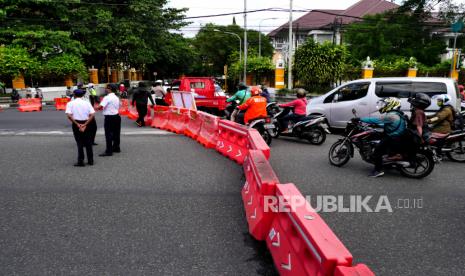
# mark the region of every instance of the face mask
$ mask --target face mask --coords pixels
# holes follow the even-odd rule
[[[438,106],[441,107],[443,106],[443,101],[442,100],[438,100],[437,103]]]

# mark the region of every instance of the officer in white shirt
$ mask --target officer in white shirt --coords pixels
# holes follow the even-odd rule
[[[106,151],[98,156],[111,156],[114,152],[117,153],[121,152],[120,147],[121,118],[119,114],[119,110],[120,102],[119,98],[115,94],[118,88],[115,84],[108,84],[105,90],[107,94],[100,103],[100,107],[103,108],[104,122],[105,135],[106,143]]]
[[[85,93],[85,90],[78,89],[74,91],[74,97],[75,99],[67,104],[65,113],[66,113],[68,118],[72,123],[72,128],[73,132],[78,148],[78,162],[74,166],[82,167],[85,166],[84,161],[84,147],[86,150],[87,158],[89,166],[94,164],[93,156],[92,141],[92,131],[89,125],[94,119],[95,113],[93,108],[88,101],[83,100],[82,98]]]

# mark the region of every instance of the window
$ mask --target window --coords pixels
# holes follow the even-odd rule
[[[367,95],[370,84],[371,83],[353,83],[342,87],[334,93],[325,99],[325,103],[331,97],[330,101],[332,101],[335,95],[337,94],[337,101],[339,102],[350,101],[360,99],[366,96]]]
[[[195,89],[198,88],[202,89],[205,88],[205,83],[203,82],[191,82],[190,85],[191,89]]]
[[[444,83],[436,82],[398,82],[396,83],[377,83],[375,92],[377,96],[383,98],[388,97],[407,98],[411,96],[415,93],[425,93],[431,97],[435,95],[442,94],[447,94],[447,88]]]
[[[397,83],[377,83],[376,86],[375,93],[377,96],[382,98],[389,97],[408,98],[413,91],[412,83],[410,82],[399,82]]]

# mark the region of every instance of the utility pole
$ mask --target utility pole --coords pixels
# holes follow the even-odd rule
[[[292,25],[292,18],[293,4],[293,0],[290,0],[289,22],[289,38],[288,57],[288,89],[292,89],[292,64],[293,48],[293,44]]]
[[[247,84],[247,47],[248,49],[247,40],[247,0],[244,0],[244,74],[243,79],[246,84]]]

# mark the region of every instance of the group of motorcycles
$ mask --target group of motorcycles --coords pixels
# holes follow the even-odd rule
[[[451,160],[457,162],[465,162],[465,131],[462,127],[447,135],[437,136],[433,136],[427,141],[419,146],[414,157],[410,157],[405,153],[399,152],[401,158],[398,160],[392,160],[386,157],[383,161],[383,164],[388,167],[393,167],[399,170],[402,175],[412,178],[422,178],[428,176],[433,170],[436,163],[440,162],[445,155]],[[374,150],[381,139],[384,131],[377,126],[370,125],[353,119],[346,126],[344,137],[340,139],[331,146],[329,153],[329,160],[332,165],[340,167],[346,164],[350,159],[354,157],[354,148],[357,148],[361,157],[366,162],[371,163],[375,162],[372,158]],[[353,110],[354,116],[356,117],[356,111]]]
[[[249,127],[257,129],[264,140],[268,145],[271,145],[272,139],[280,136],[293,137],[306,140],[315,145],[320,145],[324,143],[326,139],[326,133],[330,133],[328,125],[326,121],[326,117],[322,115],[310,115],[289,126],[289,128],[283,125],[283,118],[290,113],[291,108],[280,108],[276,102],[267,103],[267,109],[268,117],[264,118],[259,118],[250,122]],[[226,110],[226,118],[231,119],[231,114],[237,106],[237,103],[233,102]],[[289,129],[285,132],[283,131],[287,128]]]
[[[392,167],[398,169],[402,175],[412,178],[422,178],[427,176],[433,171],[435,164],[440,162],[445,157],[456,162],[465,162],[465,130],[463,126],[448,135],[438,136],[433,136],[418,148],[413,159],[404,153],[399,154],[403,157],[396,160],[391,160],[386,157],[382,164],[388,167]],[[256,119],[249,124],[249,127],[256,128],[269,146],[273,138],[277,138],[280,136],[293,137],[306,140],[312,144],[316,145],[320,145],[324,143],[326,139],[326,134],[330,132],[325,115],[310,115],[291,125],[286,132],[282,131],[287,128],[283,124],[283,119],[291,110],[291,108],[280,108],[276,102],[267,103],[267,109],[268,117]],[[354,157],[356,147],[363,161],[373,163],[372,155],[377,145],[380,141],[383,135],[383,130],[377,126],[367,124],[357,120],[351,120],[347,125],[342,138],[337,141],[330,147],[329,156],[329,160],[332,165],[340,167],[346,164],[350,159]],[[227,109],[226,113],[228,119],[237,105],[233,103]],[[357,117],[356,110],[352,110],[356,119]],[[465,111],[462,111],[462,115],[465,115]]]

